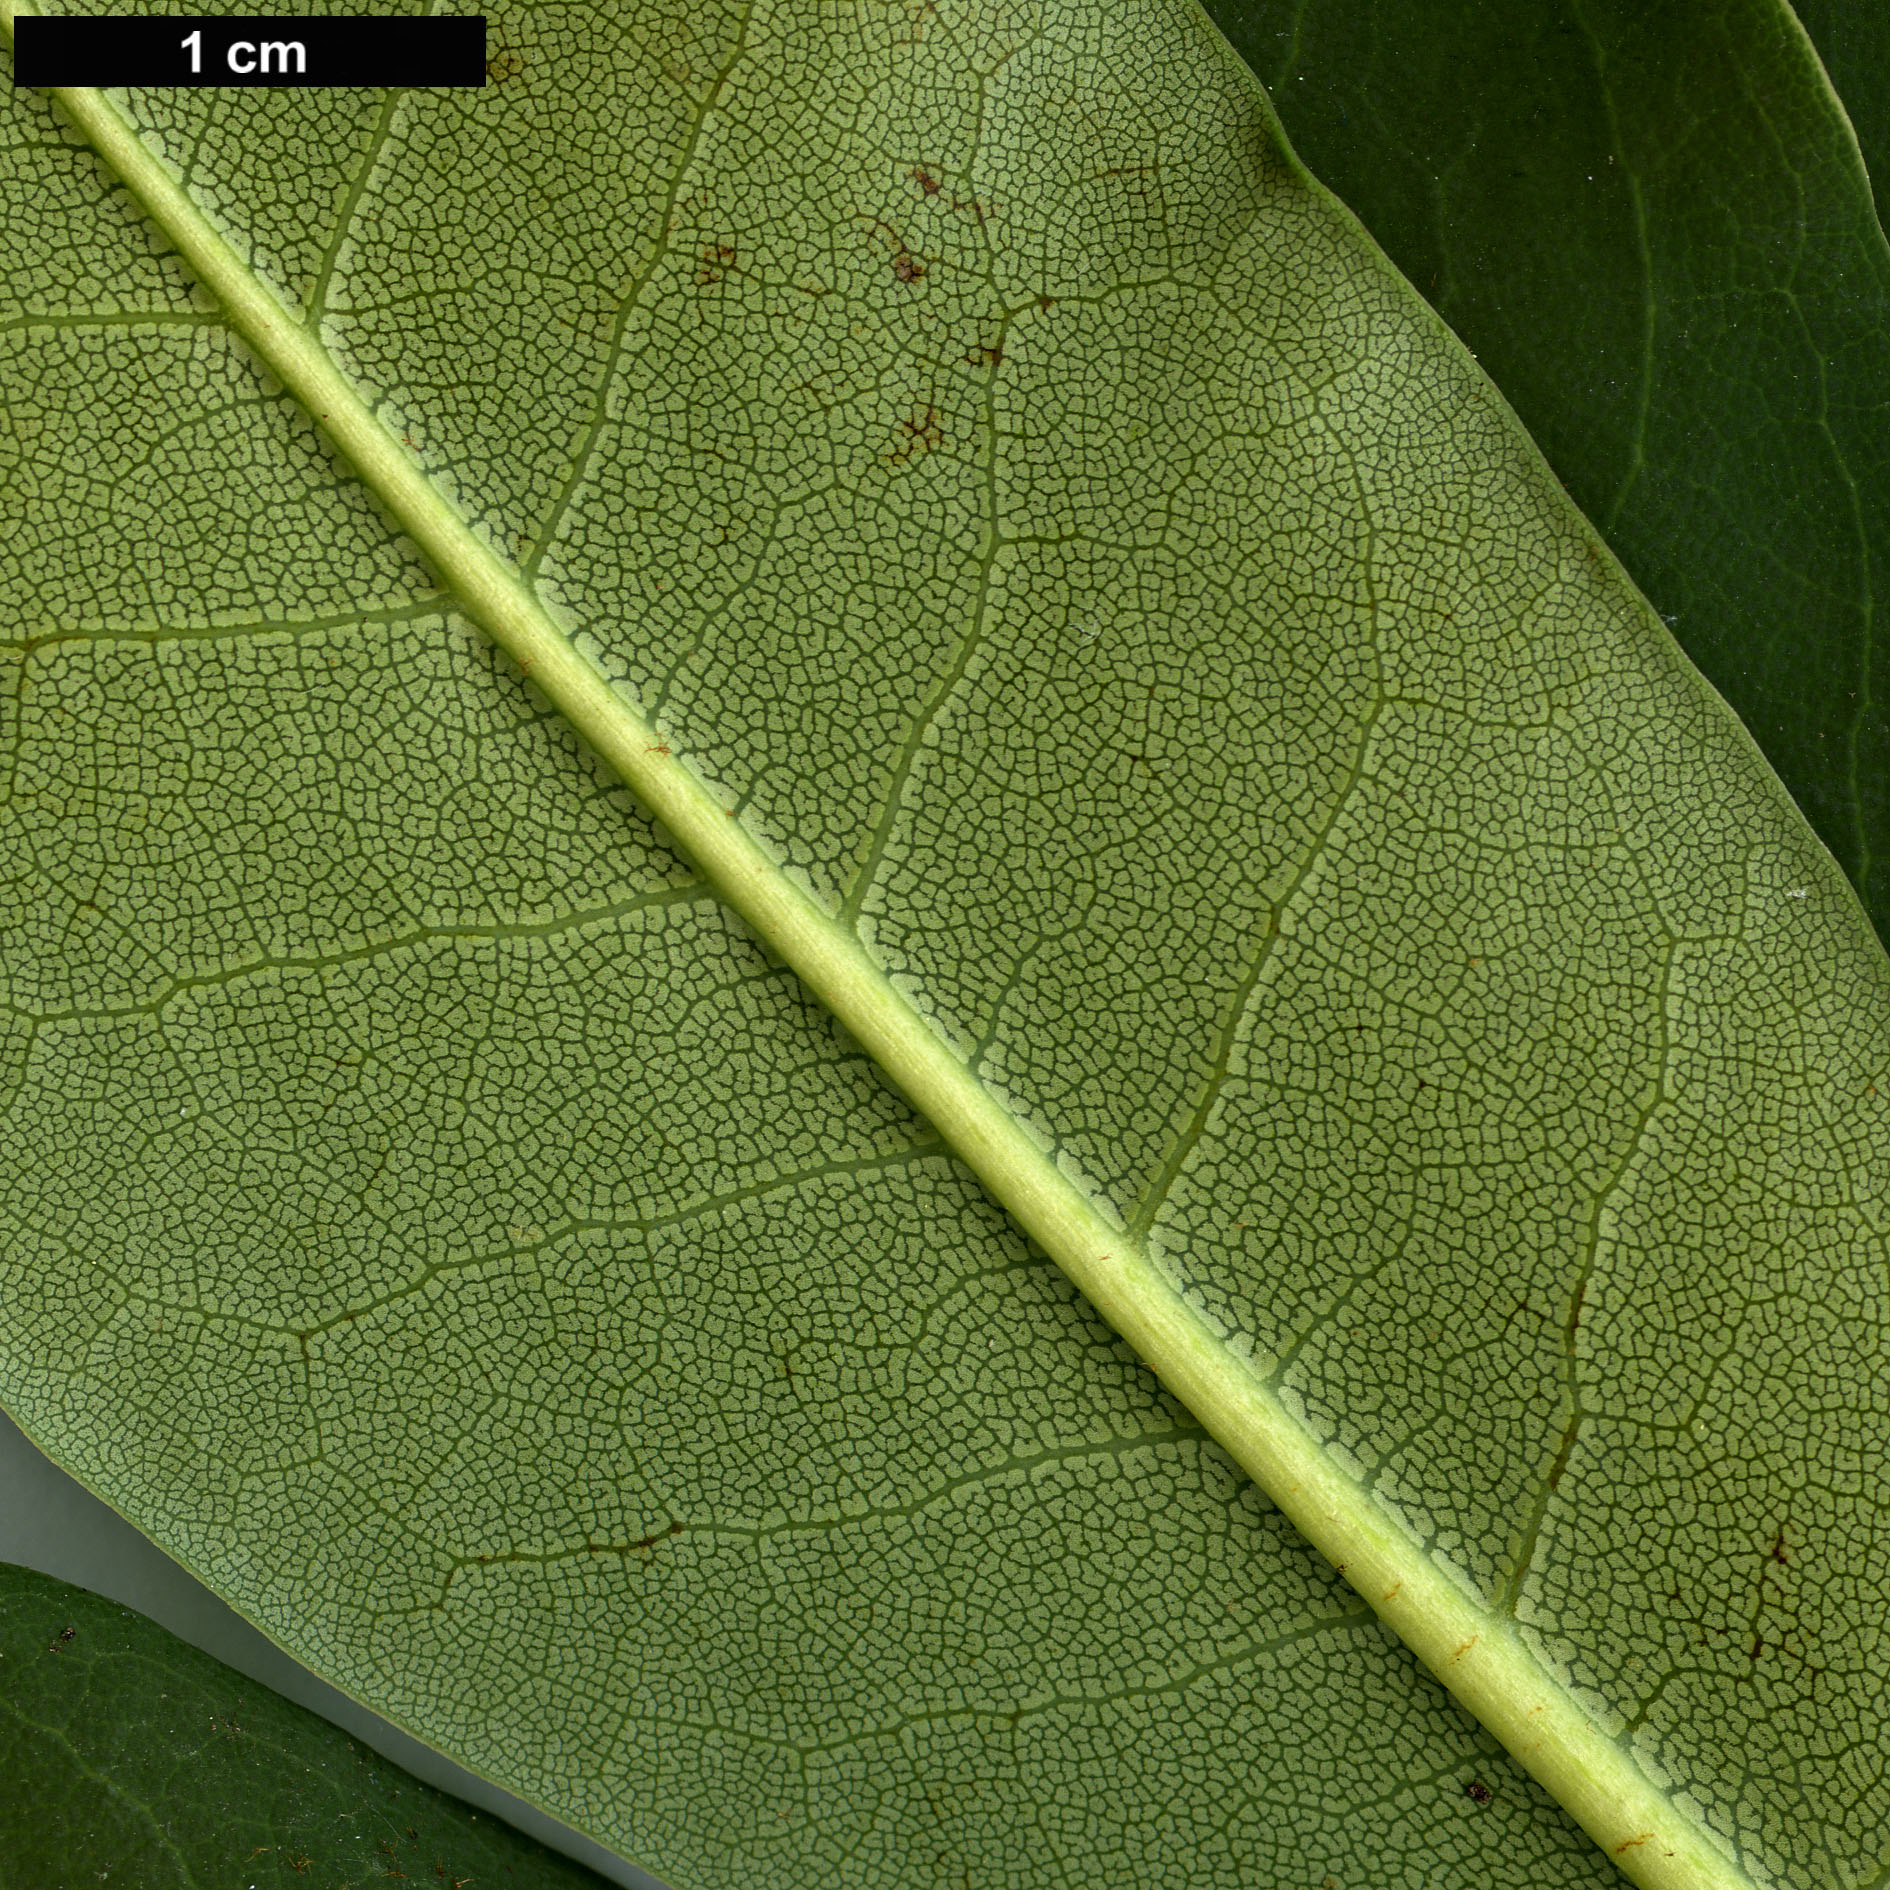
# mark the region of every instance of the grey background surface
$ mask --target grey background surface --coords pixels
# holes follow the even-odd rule
[[[418,1777],[499,1816],[630,1890],[664,1890],[659,1881],[529,1805],[463,1769],[316,1678],[213,1595],[107,1505],[45,1458],[5,1415],[0,1413],[0,1561],[17,1563],[74,1583],[132,1607],[230,1666],[320,1714]]]

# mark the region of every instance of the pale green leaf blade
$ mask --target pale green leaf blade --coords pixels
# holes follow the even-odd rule
[[[1150,1273],[1112,1307],[1243,1454],[1327,1478],[1294,1512],[1406,1572],[1373,1594],[1422,1645],[1453,1609],[1474,1622],[1455,1681],[1564,1665],[1599,1722],[1562,1780],[1597,1829],[1650,1797],[1677,1847],[1696,1803],[1760,1874],[1801,1853],[1846,1882],[1868,1867],[1877,1789],[1809,1741],[1781,1771],[1644,1606],[1594,1651],[1593,1476],[1558,1407],[1614,1316],[1612,1364],[1667,1342],[1600,1295],[1691,1229],[1683,1200],[1616,1240],[1669,1121],[1643,1079],[1648,1009],[1722,1006],[1756,967],[1782,1016],[1846,1007],[1821,1060],[1841,1080],[1879,1047],[1883,965],[1852,904],[1725,712],[1684,668],[1468,365],[1348,225],[1281,160],[1260,101],[1192,13],[1161,5],[1036,19],[921,15],[865,32],[785,14],[589,33],[556,14],[512,19],[519,70],[494,94],[359,114],[320,99],[134,101],[148,142],[312,322],[301,339],[259,299],[244,331],[297,386],[443,571],[1079,1278],[1134,1253],[1070,1182],[1096,1178],[1238,1342],[1219,1346]],[[7,1394],[39,1435],[314,1664],[444,1745],[691,1881],[1037,1881],[1127,1867],[1166,1881],[1267,1880],[1320,1851],[1334,1878],[1572,1881],[1602,1866],[1521,1782],[1466,1799],[1462,1726],[1043,1268],[828,1022],[603,786],[577,787],[555,723],[498,688],[391,534],[179,285],[110,305],[74,270],[78,310],[36,310],[18,374],[48,420],[32,443],[39,594],[59,641],[19,650],[15,988],[14,1241]],[[1827,1703],[1867,1729],[1869,1507],[1826,1484],[1821,1559],[1799,1559]],[[1688,1153],[1784,1193],[1821,1162],[1865,1173],[1881,1132],[1828,1133],[1801,1104],[1785,1143],[1758,1110],[1708,1112]],[[1799,1477],[1823,1448],[1784,1407],[1773,1348],[1719,1356],[1748,1399],[1741,1484]],[[971,1084],[723,811],[732,809],[841,910],[989,1086]],[[660,720],[642,728],[441,503],[459,503]],[[148,514],[94,459],[109,419],[196,504]],[[1651,960],[1647,940],[1758,887],[1741,950]],[[1629,1388],[1654,1514],[1693,1471],[1656,1399]],[[1296,1220],[1337,1165],[1295,1176],[1268,1110],[1357,1155],[1345,1195]],[[1803,1272],[1827,1304],[1871,1279],[1866,1231],[1841,1221]],[[91,180],[28,118],[38,215]],[[1385,1071],[1427,1054],[1459,1085],[1421,1125]],[[1751,1284],[1646,1267],[1679,1321]],[[1445,1327],[1380,1311],[1390,1292],[1483,1317],[1444,1360]],[[1605,1735],[1653,1656],[1664,1703],[1618,1748]],[[1751,1521],[1735,1486],[1676,1540],[1710,1548]],[[1559,1348],[1502,1303],[1568,1295]],[[76,552],[71,519],[89,503],[123,560]],[[1742,1110],[1776,1041],[1720,1077]],[[1343,1447],[1308,1457],[1275,1392]],[[1665,1868],[1629,1825],[1622,1851],[1645,1882]],[[388,423],[356,412],[315,332]],[[1055,1139],[1043,1162],[990,1098]]]
[[[31,1570],[0,1564],[0,1884],[18,1890],[108,1883],[143,1890],[205,1890],[238,1882],[262,1890],[387,1886],[401,1880],[448,1886],[500,1883],[518,1890],[602,1890],[602,1879],[403,1770],[321,1718],[104,1597]]]
[[[89,952],[50,887],[14,932],[48,948],[10,961],[16,1004],[63,1015],[11,1116],[50,1152],[75,1140],[69,1104],[182,1033],[177,1124],[150,1146],[167,1186],[221,1199],[222,1233],[191,1260],[190,1305],[165,1277],[111,1279],[124,1253],[167,1251],[162,1193],[111,1181],[147,1139],[131,1114],[63,1180],[22,1162],[10,1182],[46,1210],[8,1264],[35,1277],[31,1301],[11,1298],[9,1395],[40,1437],[280,1639],[348,1688],[682,1883],[949,1882],[974,1864],[1022,1876],[1120,1867],[1208,1884],[1297,1867],[1310,1846],[1344,1875],[1527,1867],[1543,1883],[1594,1883],[1608,1874],[1581,1836],[1436,1690],[1003,1224],[804,1001],[575,759],[556,724],[495,685],[490,660],[391,544],[371,611],[351,613],[319,561],[297,595],[297,547],[348,545],[350,494],[296,472],[240,351],[199,324],[116,380],[97,351],[54,387],[145,428],[154,450],[210,412],[238,416],[237,460],[273,459],[268,532],[228,524],[244,484],[215,491],[223,535],[290,555],[230,560],[227,618],[146,619],[163,537],[126,565],[66,567],[95,588],[78,637],[19,649],[15,830],[35,854],[70,837],[123,875],[117,910],[149,917],[154,967],[110,936]],[[41,129],[20,150],[54,229],[89,213],[136,254],[148,240]],[[165,900],[178,857],[208,860],[272,930],[231,947],[214,908]],[[49,526],[83,493],[88,432],[48,428]],[[55,349],[126,312],[101,299],[51,330]],[[1290,1719],[1295,1751],[1255,1791],[1252,1759]],[[98,1320],[112,1397],[88,1411],[72,1376],[100,1370]],[[264,197],[332,183],[291,158]],[[111,752],[140,757],[135,781],[85,785]],[[461,1417],[495,1367],[506,1368],[472,1435]],[[393,1395],[405,1438],[390,1451],[374,1411]],[[203,1383],[239,1388],[206,1410]]]

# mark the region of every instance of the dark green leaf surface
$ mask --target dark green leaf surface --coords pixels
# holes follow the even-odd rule
[[[1859,5],[1856,0],[1799,0],[1794,10],[1809,34],[1849,118],[1877,193],[1890,187],[1890,15],[1879,5]]]
[[[390,1890],[396,1882],[493,1890],[585,1890],[602,1879],[424,1783],[313,1715],[113,1601],[28,1569],[0,1564],[0,1884],[7,1890],[60,1890],[103,1883],[138,1890]]]
[[[1301,157],[1353,210],[1471,347],[1692,657],[1738,710],[1863,897],[1882,935],[1890,926],[1890,729],[1878,608],[1890,515],[1890,259],[1846,120],[1793,16],[1774,0],[1737,0],[1710,9],[1627,0],[1308,0],[1209,0],[1208,11],[1269,86]],[[1876,10],[1839,4],[1811,17],[1842,51],[1834,68],[1867,144],[1877,138],[1883,65],[1870,55]]]

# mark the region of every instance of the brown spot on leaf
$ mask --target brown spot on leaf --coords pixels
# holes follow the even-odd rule
[[[908,283],[921,279],[926,273],[925,267],[908,253],[903,251],[895,257],[893,265],[895,275],[900,281]]]
[[[902,464],[933,450],[944,443],[942,423],[935,407],[928,405],[922,412],[908,417],[899,423],[893,448],[886,457],[893,464]]]
[[[1464,1785],[1464,1794],[1479,1806],[1485,1806],[1492,1802],[1493,1794],[1490,1788],[1481,1781],[1473,1778]]]
[[[920,166],[913,169],[907,175],[919,185],[927,197],[938,195],[942,189],[942,183],[924,167]]]
[[[700,265],[693,278],[697,286],[710,287],[719,284],[724,278],[728,268],[735,262],[737,251],[732,245],[712,244],[704,247],[700,253]]]

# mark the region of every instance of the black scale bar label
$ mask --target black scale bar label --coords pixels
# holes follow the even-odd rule
[[[486,79],[485,17],[358,17],[50,16],[21,14],[15,17],[15,84],[25,86],[282,86],[449,87],[484,85]]]

